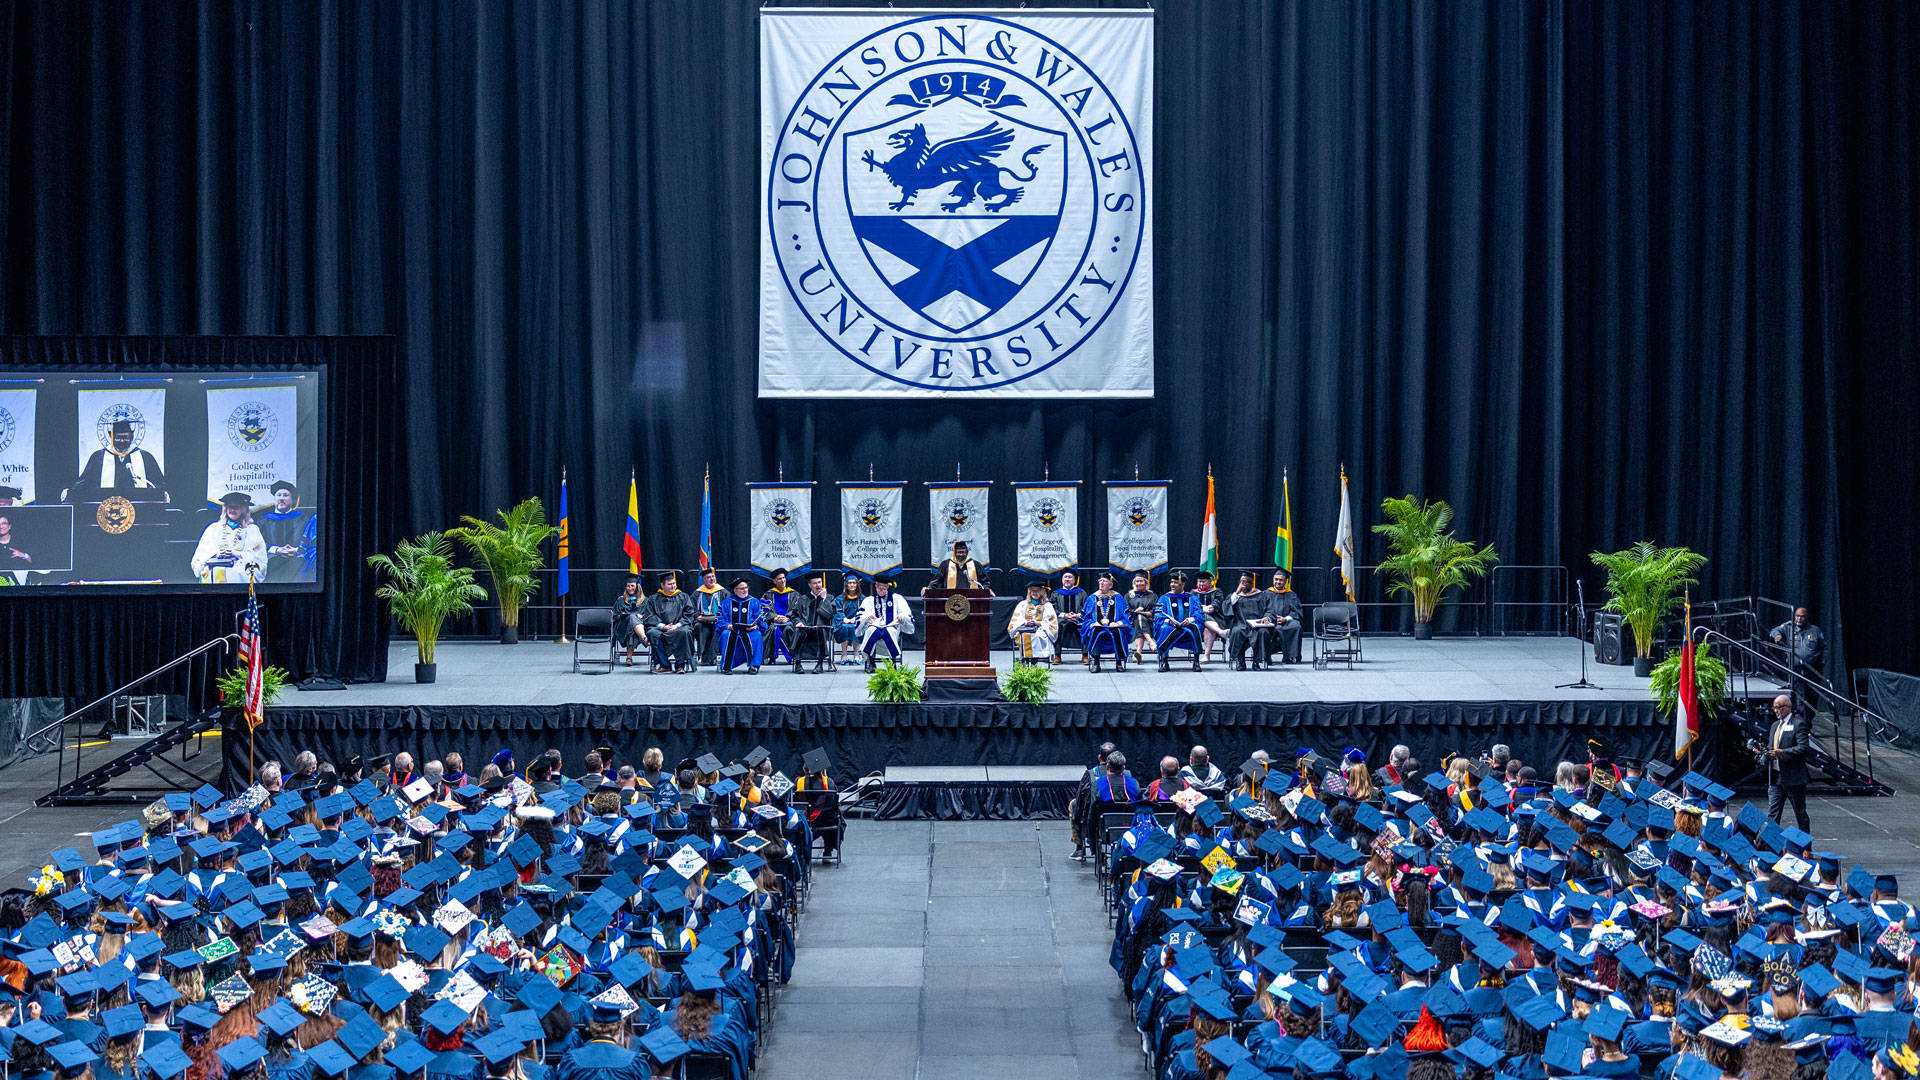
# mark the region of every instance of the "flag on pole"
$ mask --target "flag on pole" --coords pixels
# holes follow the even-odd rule
[[[1351,602],[1355,601],[1354,581],[1354,546],[1347,478],[1343,466],[1341,470],[1341,500],[1334,552],[1340,558],[1341,572],[1347,600]]]
[[[264,658],[260,630],[258,605],[251,580],[249,586],[249,602],[243,618],[239,636],[239,656],[246,669],[245,691],[242,706],[250,731],[263,721]]]
[[[564,472],[559,501],[557,540],[558,579],[557,586],[558,595],[565,598],[570,592],[570,560],[568,495],[566,478]]]
[[[710,465],[703,482],[703,497],[700,522],[699,567],[702,571],[712,568]]]
[[[639,575],[642,571],[642,555],[638,517],[637,488],[637,478],[630,475],[630,485],[623,548],[628,557],[630,575]]]
[[[1282,513],[1276,531],[1273,566],[1286,570],[1290,577],[1293,567],[1293,545],[1290,508],[1290,496],[1286,472],[1283,469]]]
[[[1209,466],[1207,485],[1207,494],[1201,541],[1201,553],[1199,563],[1199,569],[1211,575],[1217,574],[1219,555],[1217,532],[1214,480]]]
[[[1676,694],[1674,742],[1674,757],[1679,758],[1699,735],[1700,720],[1695,663],[1695,644],[1691,634],[1690,596],[1685,607],[1685,636],[1681,652]]]

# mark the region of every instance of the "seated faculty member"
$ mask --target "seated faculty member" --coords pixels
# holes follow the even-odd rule
[[[788,572],[783,568],[777,568],[772,573],[771,587],[761,595],[761,607],[766,627],[764,653],[769,663],[775,663],[783,659],[793,663],[792,636],[789,627],[793,617],[791,610],[797,595],[787,584]]]
[[[951,556],[934,569],[933,577],[921,592],[924,597],[936,588],[955,589],[984,589],[991,593],[986,567],[969,557],[969,546],[963,539],[953,542]]]
[[[1216,642],[1224,646],[1228,633],[1222,605],[1224,593],[1216,587],[1215,576],[1210,572],[1203,570],[1195,574],[1195,586],[1193,592],[1200,604],[1203,615],[1202,628],[1202,653],[1209,657]]]
[[[670,570],[659,574],[657,591],[643,603],[643,623],[646,635],[653,645],[653,672],[691,673],[695,668],[692,628],[696,617],[696,608],[691,598],[678,588],[678,572]]]
[[[1083,648],[1083,664],[1087,662],[1079,631],[1082,620],[1086,590],[1078,584],[1077,574],[1071,570],[1063,570],[1061,574],[1060,586],[1052,590],[1051,600],[1060,620],[1060,633],[1055,643],[1055,663],[1060,661],[1060,648],[1071,639],[1071,643]]]
[[[637,576],[629,576],[624,583],[622,592],[612,604],[613,616],[613,633],[616,647],[625,649],[625,664],[632,667],[635,650],[648,645],[644,622],[643,608],[645,601],[640,580]]]
[[[795,673],[803,673],[802,661],[809,658],[814,660],[813,673],[822,673],[831,658],[831,637],[838,615],[838,609],[834,599],[826,590],[823,573],[814,570],[805,577],[806,591],[795,597],[790,606],[790,622],[786,630],[790,636]]]
[[[1153,630],[1154,617],[1158,607],[1158,596],[1151,590],[1151,578],[1145,571],[1133,574],[1131,589],[1125,595],[1125,601],[1132,624],[1134,659],[1136,663],[1141,662],[1144,651],[1150,651],[1155,645]]]
[[[1028,584],[1026,599],[1016,604],[1009,617],[1007,631],[1012,641],[1016,660],[1032,663],[1057,659],[1058,615],[1048,596],[1048,588],[1044,581],[1035,581]]]
[[[719,634],[719,609],[728,592],[717,583],[717,573],[711,566],[700,570],[700,585],[695,592],[696,620],[693,628],[695,647],[701,664],[711,666],[717,664],[717,649]]]
[[[840,665],[858,664],[856,657],[859,651],[859,618],[863,598],[860,579],[850,571],[844,575],[843,592],[837,599],[833,638],[836,643]]]
[[[1269,590],[1268,609],[1274,621],[1275,630],[1279,639],[1279,648],[1284,663],[1299,663],[1301,659],[1301,648],[1303,609],[1297,593],[1291,591],[1289,571],[1277,567],[1272,576],[1272,585]]]
[[[879,655],[883,653],[897,663],[901,657],[901,636],[913,630],[912,614],[906,599],[893,592],[893,580],[883,575],[873,579],[873,593],[862,601],[860,613],[861,650],[868,670],[872,670]]]
[[[1250,570],[1240,573],[1237,589],[1222,603],[1231,627],[1228,640],[1228,655],[1233,671],[1246,671],[1249,651],[1255,671],[1263,668],[1276,648],[1274,620],[1269,611],[1268,594],[1258,587],[1256,575]]]
[[[722,674],[730,674],[741,661],[747,662],[749,674],[758,674],[761,664],[764,627],[764,616],[761,601],[749,594],[750,583],[745,576],[732,578],[729,592],[718,609],[718,621],[720,629],[720,670]]]
[[[1169,592],[1159,600],[1154,617],[1154,645],[1159,657],[1159,671],[1169,671],[1169,652],[1174,649],[1184,649],[1190,652],[1193,671],[1199,671],[1202,651],[1201,639],[1203,614],[1197,597],[1188,590],[1188,578],[1184,571],[1175,571],[1169,579]]]
[[[1131,630],[1131,620],[1125,598],[1115,591],[1115,578],[1111,572],[1102,572],[1098,577],[1096,591],[1088,596],[1082,610],[1081,633],[1085,652],[1090,658],[1091,670],[1099,673],[1102,656],[1112,656],[1117,671],[1124,671]]]

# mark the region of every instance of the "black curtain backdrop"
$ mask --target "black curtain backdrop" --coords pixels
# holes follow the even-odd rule
[[[1217,475],[1223,561],[1256,564],[1269,555],[1282,469],[1290,470],[1300,563],[1327,563],[1344,463],[1363,530],[1386,494],[1449,498],[1465,536],[1496,543],[1509,563],[1563,564],[1598,585],[1586,553],[1643,539],[1690,544],[1713,558],[1701,592],[1807,601],[1856,663],[1920,671],[1911,556],[1917,505],[1909,417],[1916,379],[1915,11],[1878,2],[1669,4],[1165,0],[1157,5],[1157,399],[1143,402],[970,406],[756,400],[757,44],[754,0],[570,0],[552,3],[220,0],[138,5],[0,1],[0,331],[16,333],[395,334],[399,344],[409,528],[441,526],[536,493],[552,501],[569,470],[575,566],[617,566],[627,478],[637,468],[647,565],[694,562],[702,468],[713,467],[717,561],[746,563],[744,481],[817,479],[818,562],[838,553],[836,479],[910,479],[908,553],[925,550],[924,479],[971,478],[1084,480],[1086,562],[1105,554],[1099,480],[1173,477],[1173,561],[1195,559],[1207,465]],[[1002,482],[993,502],[996,547],[1011,548],[1012,495]],[[1363,532],[1361,562],[1383,553]]]
[[[364,561],[401,521],[407,477],[393,465],[402,418],[393,338],[0,337],[0,371],[48,367],[108,370],[128,366],[166,370],[313,367],[326,370],[324,485],[319,493],[322,593],[261,595],[270,664],[285,667],[294,681],[321,675],[353,682],[381,680],[386,670],[387,618],[372,594],[377,579]],[[87,697],[104,693],[215,637],[234,632],[245,595],[195,596],[188,594],[107,596],[91,593],[71,596],[0,596],[0,640],[10,642],[0,676],[0,698],[40,696]],[[195,660],[139,691],[185,694],[194,709],[215,699],[208,681],[236,659],[231,652],[211,665]]]

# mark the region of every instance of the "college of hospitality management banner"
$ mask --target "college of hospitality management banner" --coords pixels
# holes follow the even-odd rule
[[[870,579],[899,570],[903,564],[902,526],[903,482],[870,482],[841,482],[841,507],[842,567],[845,572]]]
[[[751,562],[754,567],[769,574],[776,569],[784,569],[794,576],[812,567],[812,483],[749,483],[750,544]]]
[[[760,396],[1085,397],[1153,395],[1152,206],[1154,21],[1151,10],[958,12],[917,15],[900,10],[774,9],[761,11],[762,216],[759,379]]]
[[[1078,485],[1044,483],[1015,483],[1017,527],[1017,563],[1021,568],[1032,572],[1049,575],[1077,565],[1079,528],[1077,509]]]
[[[207,501],[217,505],[225,494],[236,491],[249,494],[259,506],[273,501],[271,486],[283,481],[298,490],[297,389],[291,385],[248,385],[207,389]]]
[[[1131,481],[1106,483],[1109,563],[1117,570],[1129,573],[1143,572],[1156,573],[1168,563],[1168,513],[1170,481]]]

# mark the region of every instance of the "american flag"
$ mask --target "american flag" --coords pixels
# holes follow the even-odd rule
[[[243,709],[250,731],[262,722],[262,706],[264,657],[260,633],[259,610],[252,583],[249,581],[249,601],[239,633],[239,656],[247,671]]]

